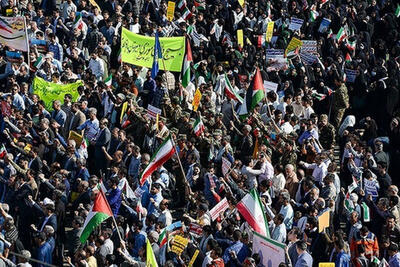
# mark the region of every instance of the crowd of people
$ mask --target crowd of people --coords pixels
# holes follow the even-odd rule
[[[400,107],[399,103],[400,73],[400,4],[399,0],[244,1],[222,0],[178,0],[172,20],[167,19],[167,1],[161,0],[41,0],[2,0],[0,9],[3,16],[25,16],[28,39],[41,41],[30,44],[30,51],[17,59],[8,57],[12,49],[3,44],[0,53],[0,95],[1,99],[0,132],[0,266],[146,266],[150,256],[145,244],[150,243],[158,266],[261,266],[270,256],[252,248],[254,230],[236,205],[254,188],[262,202],[270,239],[285,245],[285,257],[279,266],[317,266],[322,262],[333,262],[337,266],[400,266],[400,179]],[[154,78],[150,69],[122,62],[119,57],[122,27],[140,35],[165,37],[185,36],[191,46],[190,84],[182,84],[182,73],[160,70]],[[45,101],[33,91],[32,83],[35,76],[60,85],[81,81],[78,98],[66,93],[63,100]],[[82,228],[98,194],[105,194],[113,215],[93,230],[85,243],[80,240]],[[171,137],[177,149],[171,159],[153,171],[143,185],[139,182],[142,173],[163,141]],[[240,112],[247,101],[258,71],[264,80],[278,85],[274,90],[265,88],[264,96],[245,116]],[[286,50],[292,39],[317,41],[310,62],[298,48],[288,52],[278,61],[270,58],[269,49]],[[176,234],[189,241],[181,253],[171,250]],[[210,215],[210,210],[225,198],[230,206],[215,218]],[[330,213],[329,226],[319,231],[319,215]],[[275,22],[271,39],[266,41],[268,22]],[[293,18],[304,20],[299,29],[291,28]],[[199,106],[192,102],[197,89],[202,93]],[[148,106],[160,109],[161,115],[150,116]],[[237,30],[242,30],[244,40],[238,40]],[[200,119],[204,125],[200,130],[194,126]],[[228,90],[240,96],[232,97]],[[112,76],[111,85],[105,80]]]

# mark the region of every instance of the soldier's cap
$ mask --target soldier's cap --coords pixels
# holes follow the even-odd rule
[[[222,118],[223,116],[223,114],[222,113],[218,113],[217,115],[216,113],[216,116]]]
[[[215,111],[211,109],[209,109],[208,108],[207,113],[211,115],[215,115]]]
[[[222,131],[219,129],[217,129],[213,131],[213,135],[216,136],[221,136],[222,135]]]
[[[190,117],[190,113],[185,111],[183,113],[182,111],[182,116],[186,117]]]
[[[123,101],[125,101],[126,98],[124,94],[120,93],[116,95],[118,96],[117,97],[121,99]]]
[[[176,134],[180,131],[176,128],[174,127],[170,129],[170,132],[172,132]]]
[[[178,136],[178,140],[185,140],[187,138],[185,134],[179,134]]]
[[[164,123],[166,123],[166,118],[162,117],[159,117],[159,121],[160,121]]]
[[[193,118],[191,118],[190,121],[191,124],[194,124],[196,120]]]
[[[144,110],[144,108],[142,107],[137,107],[137,111],[139,112],[143,112]]]
[[[163,97],[163,100],[169,100],[170,99],[168,95],[165,94]],[[179,100],[179,99],[178,98],[178,100]]]

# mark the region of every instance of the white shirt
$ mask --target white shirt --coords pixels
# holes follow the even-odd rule
[[[289,134],[294,131],[292,124],[291,126],[290,122],[286,122],[281,125],[281,129],[284,133]]]
[[[62,4],[61,4],[60,8],[61,14],[64,19],[68,19],[71,13],[72,12],[76,12],[77,10],[77,9],[76,5],[72,2],[69,4],[67,1]]]
[[[202,267],[208,267],[206,266],[212,262],[212,259],[210,255],[211,255],[211,251],[207,251],[202,264]]]
[[[282,223],[278,226],[276,226],[273,222],[272,225],[271,238],[276,241],[281,243],[285,243],[286,239],[286,234],[287,236],[285,224],[283,223]]]
[[[167,210],[162,211],[159,217],[158,218],[158,222],[162,222],[166,227],[170,225],[171,223],[172,225],[172,216],[169,210],[165,209]]]
[[[280,191],[284,189],[286,182],[286,180],[283,174],[284,173],[280,173],[280,174],[273,176],[272,181],[272,185],[273,191],[275,195],[278,195]]]
[[[326,164],[323,162],[319,165],[318,165],[315,163],[310,164],[306,163],[304,163],[304,167],[308,169],[313,169],[313,171],[312,175],[314,178],[316,182],[322,183],[323,179],[327,174],[328,172]]]
[[[103,61],[101,58],[97,57],[96,59],[91,58],[89,62],[89,69],[91,69],[92,73],[95,75],[98,80],[101,80],[104,74],[104,66]]]

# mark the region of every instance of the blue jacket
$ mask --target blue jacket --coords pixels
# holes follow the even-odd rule
[[[45,242],[45,243],[38,248],[37,247],[36,255],[36,259],[43,262],[47,263],[52,264],[52,252],[51,245],[47,242]],[[36,263],[34,266],[37,267],[46,267],[46,265]]]
[[[300,255],[299,255],[295,266],[293,267],[308,267],[313,266],[313,259],[311,255],[307,252],[305,252]]]
[[[342,252],[339,252],[336,258],[335,265],[335,267],[349,267],[350,265],[350,256],[346,253],[344,251],[340,251]]]
[[[118,189],[118,188],[108,191],[110,192],[107,197],[107,199],[108,201],[114,216],[116,217],[118,214],[121,203],[121,190]]]

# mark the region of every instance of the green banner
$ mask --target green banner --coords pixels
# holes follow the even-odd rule
[[[34,95],[36,94],[45,102],[47,110],[53,110],[52,105],[53,100],[60,100],[63,104],[64,95],[68,93],[72,95],[72,101],[76,101],[79,95],[77,89],[80,85],[84,86],[82,81],[78,81],[74,83],[68,84],[59,84],[48,82],[41,78],[35,76],[32,86]]]
[[[141,35],[130,32],[127,28],[122,28],[121,45],[121,55],[122,61],[128,63],[139,66],[150,68],[152,67],[154,50],[155,38]],[[166,70],[177,72],[181,72],[181,68],[185,53],[185,37],[163,37],[159,38],[163,56],[163,60],[159,59],[159,69],[164,71],[164,64]]]

